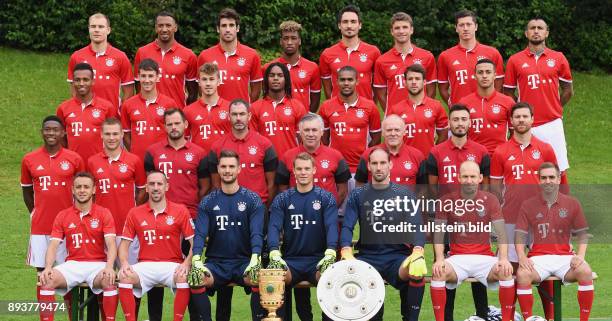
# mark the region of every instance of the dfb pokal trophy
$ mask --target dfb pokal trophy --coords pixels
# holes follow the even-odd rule
[[[268,312],[268,316],[261,321],[281,321],[281,318],[277,317],[276,311],[283,305],[284,301],[285,281],[284,282],[286,271],[282,269],[261,269],[259,273],[259,284],[260,302],[263,308],[265,308]]]

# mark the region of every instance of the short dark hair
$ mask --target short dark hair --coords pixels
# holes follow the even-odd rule
[[[264,96],[267,96],[269,92],[269,86],[268,82],[270,73],[272,68],[276,66],[280,68],[282,72],[285,79],[285,87],[284,85],[285,96],[291,97],[292,92],[291,79],[289,70],[285,64],[278,62],[274,62],[269,64],[264,73],[263,90]]]
[[[171,108],[166,110],[165,111],[163,117],[165,123],[165,121],[167,117],[176,113],[178,113],[181,117],[184,122],[186,119],[185,113],[181,109],[177,108]]]
[[[475,12],[470,10],[464,9],[459,11],[454,14],[455,19],[455,23],[457,24],[459,19],[461,18],[468,17],[472,17],[473,22],[476,24],[478,23],[477,20],[477,16]]]
[[[528,26],[531,21],[540,20],[541,20],[545,23],[546,27],[546,30],[548,30],[548,24],[544,18],[539,16],[535,16],[531,18],[530,18],[526,24],[525,26],[525,30],[527,30]]]
[[[94,71],[92,66],[89,63],[83,62],[79,63],[77,63],[74,67],[72,71],[73,76],[75,72],[81,70],[87,70],[91,72],[92,78],[93,80],[94,75]]]
[[[162,10],[164,11],[160,11],[155,17],[155,23],[157,23],[157,18],[162,17],[170,17],[174,20],[175,24],[177,24],[177,20],[175,15],[172,13],[168,11]]]
[[[105,126],[118,125],[120,125],[119,126],[121,130],[122,126],[121,122],[118,118],[114,117],[110,117],[106,119],[105,119],[102,124],[101,127],[102,128]]]
[[[64,123],[63,122],[58,116],[54,115],[49,115],[44,118],[41,125],[44,127],[45,123],[50,121],[54,121],[59,123],[62,127],[64,127]]]
[[[385,153],[387,156],[387,160],[390,161],[390,155],[389,151],[385,148],[381,147],[375,147],[371,149],[368,154],[368,164],[370,160],[373,153],[377,151],[381,151]]]
[[[246,100],[239,98],[236,99],[232,100],[229,105],[229,109],[231,110],[231,107],[235,105],[241,104],[245,106],[248,112],[250,109],[250,104]]]
[[[409,72],[421,73],[424,80],[426,79],[426,71],[424,67],[420,64],[413,64],[409,66],[405,69],[404,76],[407,76],[408,71]]]
[[[538,174],[539,173],[544,169],[554,168],[558,176],[560,175],[560,169],[557,164],[555,164],[551,162],[544,162],[539,166],[538,170]]]
[[[217,22],[217,26],[220,26],[221,19],[231,19],[235,20],[237,26],[241,25],[240,24],[240,17],[238,13],[234,9],[230,8],[224,8],[219,12]]]
[[[79,171],[81,172],[77,172],[73,177],[73,182],[76,181],[77,178],[85,177],[90,179],[93,182],[95,182],[95,178],[94,177],[90,172],[84,171]]]
[[[162,171],[158,169],[152,169],[146,173],[146,178],[148,179],[149,176],[153,174],[161,174],[166,182],[167,182],[167,178],[166,174]]]
[[[294,158],[293,163],[294,168],[295,166],[295,164],[298,159],[301,160],[310,161],[312,164],[314,169],[315,166],[316,168],[316,162],[313,156],[310,154],[306,152],[301,152]]]
[[[228,150],[226,149],[221,151],[219,155],[219,160],[221,160],[223,158],[235,158],[238,163],[240,163],[240,161],[239,154],[236,152],[232,150]]]
[[[142,60],[139,65],[138,68],[139,72],[141,70],[155,71],[157,75],[158,73],[159,75],[159,64],[155,61],[152,59],[148,58],[143,60]]]
[[[476,64],[475,65],[475,69],[479,64],[483,64],[488,63],[493,65],[495,70],[496,64],[496,63],[490,59],[488,58],[485,58],[478,60]]]
[[[357,5],[349,4],[340,10],[337,16],[337,24],[339,24],[341,22],[343,14],[347,12],[352,12],[356,14],[358,18],[359,21],[361,21],[361,13],[359,7],[355,6]]]
[[[408,14],[404,12],[397,12],[393,14],[390,20],[391,24],[390,22],[391,27],[393,27],[394,23],[398,21],[404,21],[408,22],[412,27],[413,25],[413,21],[412,17]]]
[[[465,111],[469,114],[470,112],[467,106],[463,104],[453,104],[449,109],[449,117],[453,112],[460,111]]]
[[[510,116],[512,117],[514,114],[515,110],[525,108],[529,110],[531,116],[533,116],[533,108],[529,103],[525,102],[516,102],[511,108]]]
[[[348,65],[341,67],[337,72],[338,76],[341,72],[349,71],[353,73],[354,74],[356,79],[358,78],[358,71],[353,67],[349,65]]]

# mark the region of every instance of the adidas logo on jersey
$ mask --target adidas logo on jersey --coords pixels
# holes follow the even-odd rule
[[[334,116],[338,116],[340,115],[336,112],[335,112],[331,115]]]
[[[476,110],[473,108],[471,108],[470,111],[470,113],[476,113]]]
[[[529,66],[529,64],[525,63],[522,65],[522,68],[528,68]]]
[[[95,173],[102,173],[105,171],[101,168],[98,168],[97,172]]]
[[[288,208],[288,209],[292,210],[290,209],[295,209],[295,208],[293,204],[290,204]]]
[[[444,158],[443,161],[444,162],[450,162],[451,161],[449,157],[448,156]]]
[[[510,161],[517,159],[512,155],[507,159]]]
[[[44,170],[44,167],[41,165],[40,165],[35,169],[38,170]]]
[[[458,65],[461,63],[457,60],[456,60],[451,64],[454,65]]]
[[[266,112],[264,112],[262,116],[262,117],[266,117],[270,115]]]
[[[194,119],[197,120],[202,120],[203,119],[200,115],[196,115],[198,116]]]
[[[166,159],[167,158],[165,154],[161,154],[159,158],[160,159]]]
[[[393,64],[390,68],[390,70],[396,70],[397,68],[397,66]]]
[[[73,113],[70,113],[68,116],[68,118],[73,118],[77,116]]]
[[[132,114],[135,115],[140,115],[141,113],[140,114],[139,110],[137,110]]]
[[[74,228],[77,226],[73,223],[72,223],[67,227],[70,229]]]
[[[217,204],[213,209],[213,210],[220,211],[220,208]]]
[[[339,58],[337,58],[332,62],[336,63],[340,63],[341,62]]]
[[[145,221],[144,221],[139,225],[142,226],[148,226],[148,223]]]

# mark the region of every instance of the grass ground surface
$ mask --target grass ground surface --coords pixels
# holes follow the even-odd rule
[[[0,208],[2,226],[5,232],[0,234],[0,252],[3,259],[0,277],[0,301],[13,300],[35,300],[35,271],[24,264],[29,230],[28,214],[22,200],[19,183],[20,161],[23,155],[41,144],[39,130],[42,117],[54,113],[58,104],[69,97],[69,89],[65,80],[68,54],[43,54],[0,48],[0,129],[0,140],[2,148],[0,152]],[[569,172],[570,182],[576,184],[612,184],[612,146],[609,142],[609,131],[612,125],[612,113],[608,110],[611,99],[612,76],[575,73],[574,78],[574,87],[576,94],[566,108],[564,121],[569,148],[570,160],[572,167]],[[600,278],[596,283],[596,298],[592,313],[593,320],[612,320],[612,260],[611,256],[612,244],[592,244],[589,248],[587,259]],[[463,320],[474,312],[469,286],[461,286],[458,292],[455,311],[456,320]],[[563,287],[563,308],[565,320],[577,319],[576,285]],[[250,320],[247,296],[238,288],[234,295],[232,320]],[[385,304],[385,320],[400,320],[399,307],[399,294],[394,289],[388,288]],[[422,320],[433,320],[430,298],[427,288],[422,311]],[[0,315],[0,320],[37,320],[37,315],[21,316]],[[171,295],[167,294],[164,309],[165,316],[170,317],[172,306]],[[315,299],[317,293],[312,289],[314,316],[320,315]],[[498,306],[497,293],[490,292],[489,302]],[[536,313],[541,315],[541,306],[536,302]],[[55,320],[67,320],[66,315],[58,315]],[[141,320],[146,318],[146,309],[142,309]],[[602,202],[610,204],[609,196]],[[429,246],[428,261],[432,257]]]

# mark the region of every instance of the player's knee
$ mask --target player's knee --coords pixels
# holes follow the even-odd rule
[[[519,267],[519,268],[516,273],[517,282],[522,283],[527,283],[531,282],[532,276],[531,277],[531,272],[525,269]]]
[[[592,280],[592,271],[589,265],[585,262],[580,266],[576,269],[576,278],[580,281],[588,281]]]

